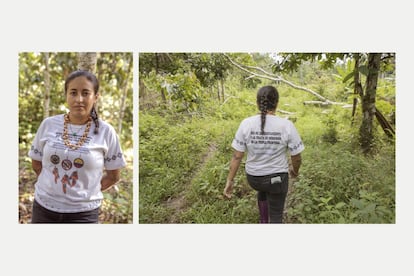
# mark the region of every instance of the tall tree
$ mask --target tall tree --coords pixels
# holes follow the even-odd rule
[[[357,53],[328,53],[324,54],[320,53],[301,54],[287,53],[281,53],[282,60],[276,62],[274,68],[276,72],[291,71],[296,70],[303,61],[310,60],[319,60],[324,68],[330,68],[334,66],[338,59],[345,60],[352,57],[355,61],[355,66],[353,71],[348,76],[344,78],[344,82],[352,78],[353,78],[354,94],[359,94],[362,104],[362,111],[363,117],[359,132],[362,151],[365,153],[371,152],[374,137],[373,130],[373,119],[379,111],[376,108],[375,103],[377,86],[382,58],[384,61],[390,59],[394,61],[394,53],[371,53],[367,54]],[[362,74],[366,76],[365,92],[362,85],[360,75]],[[354,100],[353,114],[355,114],[355,110],[357,102]],[[367,56],[365,65],[363,63],[363,57],[365,57]],[[383,118],[383,116],[377,116],[377,118]]]
[[[375,106],[377,85],[379,73],[380,65],[381,54],[377,53],[370,53],[368,56],[368,73],[366,83],[366,87],[365,92],[362,98],[362,110],[363,114],[362,123],[360,129],[360,139],[361,145],[363,152],[368,153],[371,151],[373,138],[373,119],[375,115],[376,111],[376,106]]]
[[[43,118],[45,118],[49,117],[50,94],[50,87],[51,89],[50,78],[49,59],[49,53],[45,52],[43,55],[45,67],[44,74],[44,85],[45,89],[43,107]]]
[[[126,102],[129,89],[130,80],[132,68],[133,61],[132,60],[132,55],[129,54],[125,56],[129,56],[131,58],[125,57],[127,64],[128,62],[127,69],[122,86],[122,92],[119,115],[120,113],[120,115],[118,119],[118,130],[117,128],[118,133],[121,133],[122,129],[122,125],[124,118],[125,114]]]
[[[95,72],[96,68],[97,57],[97,53],[89,52],[80,52],[78,55],[78,69],[83,70],[89,71],[91,72]]]
[[[95,74],[96,69],[97,57],[97,53],[91,52],[79,52],[78,55],[78,68],[79,70],[83,70],[91,72]],[[95,104],[96,111],[97,109],[98,111],[98,102],[99,104],[98,100]]]

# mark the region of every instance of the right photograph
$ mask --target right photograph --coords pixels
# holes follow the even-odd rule
[[[148,52],[139,54],[139,224],[245,224],[268,223],[303,224],[395,224],[396,196],[395,192],[396,94],[395,88],[396,68],[396,53],[359,52],[350,53],[322,52],[318,53],[266,52],[246,53]]]

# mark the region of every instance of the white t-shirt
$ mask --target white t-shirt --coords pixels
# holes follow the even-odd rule
[[[99,207],[103,198],[100,184],[104,169],[109,170],[120,169],[126,165],[117,135],[112,126],[101,120],[98,134],[94,134],[94,123],[92,122],[86,141],[80,148],[73,150],[65,146],[62,138],[64,119],[64,114],[46,118],[41,124],[34,139],[29,155],[32,159],[42,162],[42,169],[35,185],[35,200],[44,207],[50,210],[63,213],[72,213],[92,210]],[[68,124],[69,139],[72,144],[76,144],[77,140],[83,135],[86,125],[81,126]],[[78,133],[74,136],[73,129],[77,129]]]
[[[247,157],[245,169],[248,174],[256,176],[262,176],[277,173],[288,172],[289,165],[287,153],[289,149],[291,155],[296,155],[304,150],[304,146],[300,137],[293,123],[289,120],[272,115],[266,115],[266,119],[264,131],[264,135],[261,135],[261,115],[256,115],[245,119],[241,122],[231,146],[237,151],[244,152],[247,150]]]

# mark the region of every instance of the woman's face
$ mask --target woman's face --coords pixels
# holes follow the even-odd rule
[[[66,93],[66,100],[68,104],[71,115],[78,120],[86,120],[89,116],[92,108],[98,97],[98,94],[95,94],[94,90],[93,83],[89,81],[86,77],[82,76],[76,78],[69,82],[68,87]]]

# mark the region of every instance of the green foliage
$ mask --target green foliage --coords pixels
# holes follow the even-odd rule
[[[275,62],[273,66],[273,71],[278,72],[291,72],[295,71],[306,61],[310,61],[312,62],[317,61],[321,64],[322,68],[326,70],[326,69],[330,68],[338,62],[338,60],[344,60],[353,54],[345,53],[279,53],[280,59]]]
[[[203,87],[210,87],[214,85],[218,80],[225,79],[227,72],[231,67],[226,58],[222,54],[210,53],[212,54],[204,53],[193,53],[189,61],[194,72]]]
[[[178,194],[181,190],[183,182],[196,168],[198,158],[202,149],[207,146],[210,135],[204,125],[194,122],[179,122],[175,125],[166,125],[164,120],[160,117],[150,116],[140,113],[140,120],[140,138],[139,142],[140,148],[140,161],[139,165],[140,183],[140,201],[157,202]],[[152,123],[146,123],[147,118]],[[150,130],[146,129],[148,126]]]
[[[395,157],[392,153],[393,149],[388,146],[384,155],[374,155],[372,160],[359,153],[350,153],[346,143],[338,143],[332,146],[322,145],[317,148],[307,148],[303,155],[304,160],[312,158],[312,162],[304,163],[301,169],[301,179],[296,183],[288,204],[288,214],[290,222],[309,223],[395,223]]]
[[[336,129],[337,124],[338,124],[335,118],[332,114],[330,114],[325,117],[327,118],[323,118],[323,121],[325,125],[326,129],[325,133],[322,136],[322,140],[329,143],[334,144],[338,141],[338,136],[337,138],[338,133]]]
[[[102,216],[103,218],[99,219],[104,223],[132,223],[133,205],[133,201],[132,197],[133,193],[132,174],[132,164],[131,160],[128,160],[128,165],[125,169],[121,170],[121,179],[116,185],[116,187],[112,188],[106,192],[103,193],[104,199],[101,209]]]

